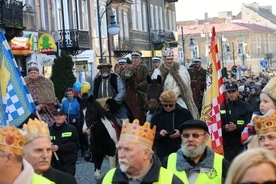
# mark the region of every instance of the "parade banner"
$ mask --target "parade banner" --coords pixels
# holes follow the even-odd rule
[[[202,111],[201,116],[201,120],[206,122],[208,126],[211,139],[212,143],[210,145],[215,152],[222,155],[223,153],[223,148],[222,129],[222,125],[220,113],[220,108],[223,103],[225,99],[225,95],[222,76],[222,72],[221,61],[219,60],[218,49],[215,38],[216,34],[214,26],[212,29],[212,33],[210,49],[209,58],[208,70],[206,80],[206,88],[203,103]]]
[[[20,72],[16,62],[5,37],[2,31],[0,31],[0,99],[1,103],[0,108],[0,127],[5,126],[14,126],[18,127],[29,117],[31,113],[35,111],[36,109],[31,96],[27,88],[24,80]]]

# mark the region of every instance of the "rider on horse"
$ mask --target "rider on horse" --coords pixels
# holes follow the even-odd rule
[[[140,101],[141,105],[146,112],[147,107],[147,103],[146,105],[147,99],[146,100],[147,96],[148,87],[147,76],[149,75],[149,71],[147,66],[143,64],[141,64],[141,55],[140,53],[135,51],[131,54],[133,67],[132,68],[133,75],[135,76],[135,88],[136,94],[137,94]]]
[[[93,95],[95,99],[105,99],[106,101],[104,106],[115,116],[122,122],[127,118],[128,118],[128,112],[126,106],[122,103],[125,101],[126,95],[126,91],[125,86],[121,78],[118,74],[111,72],[112,65],[108,63],[102,63],[96,67],[100,70],[99,74],[97,76],[94,81]]]

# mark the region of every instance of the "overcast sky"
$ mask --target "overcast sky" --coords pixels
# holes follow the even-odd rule
[[[256,2],[260,5],[258,6],[272,5],[272,10],[274,15],[275,14],[276,16],[276,0],[188,0],[179,0],[176,4],[176,20],[179,21],[189,20],[200,19],[204,19],[204,13],[208,13],[208,17],[216,17],[218,16],[218,12],[225,11],[232,11],[233,16],[234,15],[238,14],[242,7],[242,4],[245,3],[247,4]]]

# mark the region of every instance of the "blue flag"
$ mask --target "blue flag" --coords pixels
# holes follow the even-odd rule
[[[33,100],[27,88],[24,80],[20,72],[16,62],[5,37],[2,31],[0,31],[0,104],[0,127],[5,126],[14,126],[19,127],[30,115],[30,114],[36,110]]]

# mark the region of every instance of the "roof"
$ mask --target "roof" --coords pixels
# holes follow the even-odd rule
[[[185,35],[195,35],[208,32],[209,33],[211,32],[213,25],[215,28],[217,33],[218,32],[234,32],[249,31],[268,32],[276,32],[276,30],[262,26],[255,24],[236,23],[222,23],[218,24],[209,24],[195,25],[191,25],[181,26],[183,27],[183,31]],[[178,35],[182,35],[181,28],[180,26],[177,31]]]
[[[268,20],[274,24],[276,24],[276,17],[273,13],[268,10],[269,9],[259,7],[259,10],[258,11],[253,8],[249,6],[246,6],[247,8],[255,12],[265,19]]]

